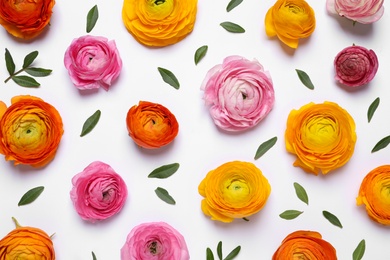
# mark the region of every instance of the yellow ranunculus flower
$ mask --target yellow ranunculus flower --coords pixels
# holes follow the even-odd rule
[[[367,174],[363,180],[361,184],[358,196],[356,199],[357,206],[364,204],[366,209],[367,213],[371,219],[381,224],[386,225],[390,225],[390,165],[383,165],[374,169]]]
[[[204,214],[211,217],[211,219],[226,222],[231,222],[236,218],[244,218],[254,214],[261,210],[264,206],[271,192],[271,188],[269,183],[262,173],[253,163],[237,161],[228,162],[209,172],[198,187],[199,194],[204,197],[201,203],[201,207]]]
[[[307,172],[317,175],[320,170],[324,175],[330,171],[343,166],[350,159],[353,154],[356,141],[355,122],[348,112],[335,103],[326,101],[321,104],[310,103],[303,106],[298,110],[292,110],[289,115],[287,121],[287,127],[285,133],[286,150],[298,156],[293,166],[298,166]]]
[[[294,49],[298,47],[299,38],[307,38],[312,34],[316,26],[316,22],[314,10],[310,7],[306,1],[302,0],[279,0],[267,11],[265,19],[265,29],[267,36],[271,37],[276,36],[286,45]]]
[[[147,46],[161,47],[177,43],[188,35],[193,29],[195,23],[197,10],[197,0],[124,0],[122,12],[122,18],[125,25],[128,30],[134,37],[139,42]]]

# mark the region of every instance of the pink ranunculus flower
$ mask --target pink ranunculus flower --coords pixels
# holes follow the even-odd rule
[[[152,222],[148,223],[144,223],[134,227],[128,235],[125,243],[121,250],[121,260],[150,260],[154,259],[159,260],[186,260],[190,259],[188,249],[184,237],[170,225],[164,222]]]
[[[362,86],[368,83],[373,79],[377,72],[379,64],[377,56],[373,50],[369,50],[361,46],[357,46],[353,45],[345,48],[337,54],[334,60],[334,65],[336,74],[335,79],[344,85],[351,87],[357,87]]]
[[[222,64],[216,65],[208,71],[205,78],[202,83],[201,88],[204,92],[203,98],[208,106],[212,118],[217,126],[226,131],[243,131],[253,127],[259,123],[272,109],[275,99],[272,79],[268,71],[264,71],[263,66],[256,60],[251,61],[239,56],[229,56],[224,59]]]
[[[99,161],[95,161],[88,165],[84,170],[73,177],[72,182],[73,186],[70,192],[70,196],[76,210],[82,219],[89,221],[93,223],[102,220],[106,219],[118,213],[123,207],[128,195],[127,187],[123,179],[107,164]]]
[[[108,41],[106,37],[85,35],[79,38],[74,39],[71,44],[67,49],[64,56],[64,64],[68,71],[72,83],[80,90],[97,89],[101,86],[107,91],[113,82],[120,74],[122,67],[122,62],[114,40]]]
[[[327,11],[332,14],[336,14],[354,21],[364,24],[369,24],[373,23],[377,21],[381,18],[384,13],[384,5],[383,7],[384,0],[327,0],[326,5]]]

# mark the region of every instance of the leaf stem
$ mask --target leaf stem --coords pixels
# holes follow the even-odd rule
[[[4,82],[5,83],[7,83],[12,77],[17,75],[25,70],[27,68],[23,68],[19,70],[8,77]]]

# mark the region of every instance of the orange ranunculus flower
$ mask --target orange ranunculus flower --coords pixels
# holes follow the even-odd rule
[[[52,13],[52,9],[55,3],[55,0],[17,0],[19,1],[11,0],[0,0],[0,24],[11,34],[16,37],[26,39],[31,39],[39,35],[43,30],[49,23],[51,18]]]
[[[221,165],[215,169],[210,171],[202,181],[198,187],[199,194],[204,197],[201,203],[201,207],[204,214],[211,217],[211,219],[226,222],[231,222],[236,218],[244,218],[259,212],[265,205],[271,191],[270,185],[268,181],[263,175],[260,169],[256,167],[252,162],[232,161]]]
[[[125,25],[128,30],[137,41],[147,46],[161,47],[177,43],[188,35],[193,29],[195,23],[197,10],[197,0],[124,0],[122,12],[122,18]]]
[[[298,166],[307,172],[317,175],[320,170],[324,175],[330,171],[340,167],[347,163],[353,154],[356,141],[355,122],[348,112],[335,103],[327,101],[321,104],[310,103],[303,106],[298,110],[292,110],[289,115],[287,121],[287,127],[285,133],[286,150],[291,153],[297,156],[294,166]]]
[[[363,180],[361,184],[358,196],[356,200],[358,206],[364,204],[368,215],[371,219],[381,224],[386,225],[390,225],[390,165],[383,165],[374,169],[367,174]]]
[[[135,105],[130,108],[127,114],[126,123],[129,134],[136,144],[144,148],[154,149],[159,148],[172,142],[177,135],[178,134],[179,126],[175,116],[165,107],[159,104],[146,101],[140,101],[138,105]]]
[[[294,232],[290,234],[284,239],[279,247],[272,257],[272,260],[292,260],[296,259],[319,260],[337,260],[336,252],[335,248],[328,242],[322,239],[322,237],[320,233],[313,231],[304,231],[300,230]]]
[[[30,165],[34,167],[40,167],[45,165],[53,159],[63,134],[63,124],[59,113],[53,106],[45,102],[41,99],[37,97],[26,95],[16,96],[11,99],[11,106],[7,108],[2,101],[0,105],[0,153],[5,155],[5,159],[14,161],[14,165],[21,164]]]
[[[276,36],[286,45],[294,49],[298,47],[299,38],[307,38],[312,34],[316,25],[316,20],[314,11],[305,0],[278,0],[268,11],[265,18],[265,29],[267,36],[271,37]]]

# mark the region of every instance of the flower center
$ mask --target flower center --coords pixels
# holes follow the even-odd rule
[[[155,5],[159,5],[165,3],[165,0],[155,0],[154,3]]]

